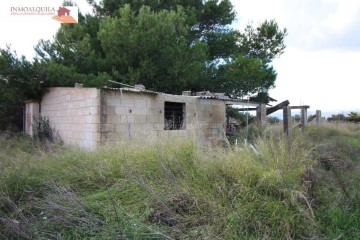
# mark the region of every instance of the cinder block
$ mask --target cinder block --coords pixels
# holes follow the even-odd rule
[[[98,89],[91,89],[91,90],[88,95],[89,98],[95,98],[99,97],[100,90]]]
[[[127,134],[130,128],[130,132],[132,128],[132,124],[128,123],[130,124],[117,124],[116,127],[116,131],[114,132],[125,134],[126,132]]]
[[[95,124],[99,124],[100,122],[100,115],[98,114],[96,115],[91,115],[92,117],[92,123]]]
[[[149,115],[151,116],[146,116],[146,121],[148,122],[155,123],[159,123],[164,122],[164,118],[161,116],[153,116]]]
[[[190,123],[188,122],[186,126],[187,131],[188,130],[192,130],[196,129],[196,125],[194,123]]]
[[[142,128],[142,130],[147,132],[149,131],[153,131],[154,129],[154,124],[149,122],[144,123],[138,125],[142,127],[140,128],[141,127],[137,128],[140,129]]]
[[[98,114],[99,114],[100,110],[99,107],[95,107],[91,106],[93,107],[89,107],[89,112],[91,115]],[[116,113],[116,110],[115,111]]]
[[[156,130],[164,130],[164,123],[154,123],[153,125],[153,129]]]
[[[83,107],[85,108],[77,108],[77,114],[75,115],[80,116],[84,116],[89,115],[89,108]]]
[[[198,112],[198,116],[201,117],[210,117],[212,113],[212,110],[210,109],[206,110],[199,110]]]
[[[71,131],[73,132],[77,131],[78,127],[79,124],[71,124]],[[73,135],[72,133],[72,137],[73,139]]]
[[[85,132],[85,139],[89,141],[92,141],[93,139],[93,132]]]
[[[162,108],[142,108],[141,115],[146,115],[161,116],[163,117],[164,115],[164,109]]]
[[[65,131],[69,131],[71,128],[71,124],[62,124],[64,132]]]
[[[72,124],[78,124],[79,122],[79,117],[75,116],[72,116],[70,122]]]
[[[98,106],[96,107],[100,106],[100,99],[98,96],[97,98],[93,98],[92,101],[92,106]]]
[[[213,111],[212,114],[212,121],[219,122],[225,122],[226,120],[226,113],[221,111]]]
[[[135,116],[131,115],[129,115],[123,114],[125,115],[121,115],[120,118],[120,123],[134,123],[135,121]]]
[[[54,121],[51,122],[58,124],[65,124],[66,122],[66,117],[61,116],[59,117],[58,117],[52,120]]]
[[[102,114],[110,115],[111,114],[115,115],[116,114],[114,105],[113,107],[107,106],[108,107],[104,106],[102,109]]]
[[[93,116],[91,115],[86,115],[85,117],[84,115],[85,121],[85,123],[88,124],[92,124],[93,122]]]
[[[78,91],[76,93],[76,99],[77,101],[81,100],[85,100],[87,97],[86,93],[85,93],[82,91],[80,91],[84,89],[79,89],[81,88],[77,89]]]
[[[114,127],[117,125],[113,124],[103,124],[101,127],[101,131],[110,132],[114,132],[116,128]]]
[[[84,116],[78,116],[78,124],[81,125],[86,124],[86,117]]]
[[[71,95],[67,94],[66,94],[63,99],[64,102],[70,102],[71,100]]]
[[[85,131],[80,131],[82,132],[78,132],[78,136],[77,139],[80,140],[86,140],[86,136],[87,132]],[[78,141],[78,143],[84,142],[82,141]]]
[[[124,106],[116,106],[115,109],[115,114],[120,115],[127,113],[126,112],[126,110]]]
[[[58,104],[58,108],[56,109],[64,111],[67,109],[68,109],[68,103],[66,102],[61,102]]]
[[[86,104],[86,107],[90,107],[93,106],[93,99],[91,98],[89,98],[85,100]]]
[[[77,131],[73,131],[71,134],[71,139],[80,139],[80,133]]]
[[[144,97],[140,95],[142,97],[140,98],[135,99],[134,103],[135,105],[135,107],[140,108],[146,108],[147,106],[147,100],[142,98],[144,98]]]
[[[84,132],[88,131],[88,129],[87,124],[78,124],[77,129],[78,132]]]
[[[200,99],[199,104],[201,105],[199,106],[204,105],[210,105],[210,108],[212,106],[212,102],[210,102],[214,100],[202,99]]]
[[[127,107],[128,114],[133,115],[142,115],[141,112],[142,112],[141,109],[142,108],[134,107]]]
[[[118,106],[134,107],[135,106],[135,102],[134,99],[130,98],[120,98],[119,104]]]
[[[93,141],[100,141],[100,133],[98,132],[93,132]]]
[[[69,124],[71,123],[72,117],[68,116],[64,117],[63,121],[64,119],[64,123]]]
[[[114,97],[107,97],[106,100],[106,105],[109,106],[113,107],[121,105],[120,104],[120,99],[118,99]]]
[[[121,116],[119,115],[108,115],[107,117],[107,121],[105,122],[110,123],[111,123],[115,124],[120,123]]]
[[[135,116],[134,117],[134,122],[137,123],[143,123],[147,121],[147,120],[146,116],[141,115],[137,115]]]
[[[66,109],[59,109],[56,111],[60,113],[60,116],[64,117],[68,116],[66,113]]]
[[[77,112],[76,114],[76,109],[74,109],[70,108],[69,111],[69,116],[76,116]]]
[[[89,124],[89,131],[94,132],[92,133],[101,132],[99,131],[100,129],[100,124]]]
[[[205,122],[212,123],[213,121],[212,116],[206,116],[205,118]]]
[[[115,132],[106,132],[108,133],[103,133],[101,136],[101,140],[102,142],[115,141],[119,140],[123,137],[129,136],[127,134],[123,134]]]
[[[63,96],[68,94],[68,93],[67,89],[63,88],[64,89],[60,89],[58,92],[58,96]]]
[[[72,109],[76,109],[77,107],[77,106],[76,102],[69,102],[68,104],[68,108]]]
[[[78,108],[82,108],[86,107],[86,101],[84,98],[83,100],[77,101],[78,107]]]
[[[66,109],[65,112],[66,117],[67,116],[71,116],[71,109]]]
[[[206,122],[207,118],[206,116],[200,115],[201,116],[197,116],[195,121],[202,122]]]

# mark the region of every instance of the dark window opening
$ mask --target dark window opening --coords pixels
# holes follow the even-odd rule
[[[164,129],[167,130],[177,130],[184,129],[185,125],[184,118],[185,120],[185,105],[184,103],[170,102],[165,102],[164,111],[165,124]]]

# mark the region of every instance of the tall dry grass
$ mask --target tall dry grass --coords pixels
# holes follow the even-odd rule
[[[326,203],[326,196],[331,190],[326,181],[337,181],[336,175],[326,178],[326,170],[321,164],[321,147],[327,140],[331,145],[340,135],[350,140],[348,149],[339,145],[338,152],[351,150],[354,156],[345,160],[358,168],[355,157],[358,152],[351,141],[356,141],[355,130],[340,130],[313,128],[304,133],[296,131],[291,137],[284,135],[279,129],[265,128],[252,135],[251,145],[244,145],[221,147],[198,147],[194,140],[170,139],[149,143],[138,141],[128,141],[116,146],[106,145],[98,151],[88,151],[74,147],[57,145],[53,147],[42,147],[23,137],[3,137],[0,141],[0,237],[18,239],[187,239],[292,239],[348,236],[346,231],[331,232],[325,225],[333,220],[330,216],[350,216],[353,220],[358,214],[358,191],[353,190],[353,186],[359,186],[359,178],[341,178],[351,201],[349,212],[340,211],[329,205],[344,203],[331,195]],[[350,225],[356,230],[358,222],[350,221]],[[337,168],[339,175],[347,169]],[[343,196],[343,189],[334,187]],[[334,221],[332,226],[340,224]]]

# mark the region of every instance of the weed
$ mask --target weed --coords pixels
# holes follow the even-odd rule
[[[253,134],[249,145],[239,142],[238,146],[226,147],[198,147],[193,140],[169,139],[151,143],[132,140],[115,146],[107,145],[96,151],[88,151],[74,147],[53,145],[43,148],[26,137],[10,136],[0,138],[0,237],[12,239],[303,239],[339,238],[350,239],[359,238],[360,181],[358,135],[353,129],[309,127],[305,134],[295,130],[292,136],[287,136],[278,128],[264,127]]]

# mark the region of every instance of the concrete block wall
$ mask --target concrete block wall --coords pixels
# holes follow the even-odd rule
[[[100,124],[101,139],[101,143],[116,142],[120,140],[138,137],[140,138],[151,133],[157,129],[161,130],[161,115],[163,110],[161,108],[157,108],[156,105],[152,104],[155,100],[156,95],[152,94],[123,91],[121,93],[119,89],[101,89],[101,126]]]
[[[204,99],[194,98],[191,103],[187,104],[187,121],[189,124],[189,129],[193,130],[197,136],[197,140],[202,144],[212,143],[216,143],[220,140],[224,140],[225,136],[226,112],[226,107],[224,101],[213,99]]]
[[[224,139],[225,134],[224,129],[226,120],[225,113],[225,105],[223,101],[211,99],[201,99],[193,97],[145,92],[136,92],[124,90],[112,89],[101,89],[101,117],[100,122],[101,142],[116,142],[120,140],[131,138],[150,138],[182,136],[187,137],[196,136],[197,140],[202,143],[206,143],[210,141]],[[185,103],[185,124],[183,129],[179,130],[164,130],[164,109],[165,101],[174,102]]]
[[[91,149],[96,149],[100,144],[100,90],[95,88],[75,88],[57,87],[55,88],[49,88],[48,90],[43,96],[40,106],[40,115],[43,117],[48,117],[50,121],[51,127],[56,128],[65,144],[74,144]]]

